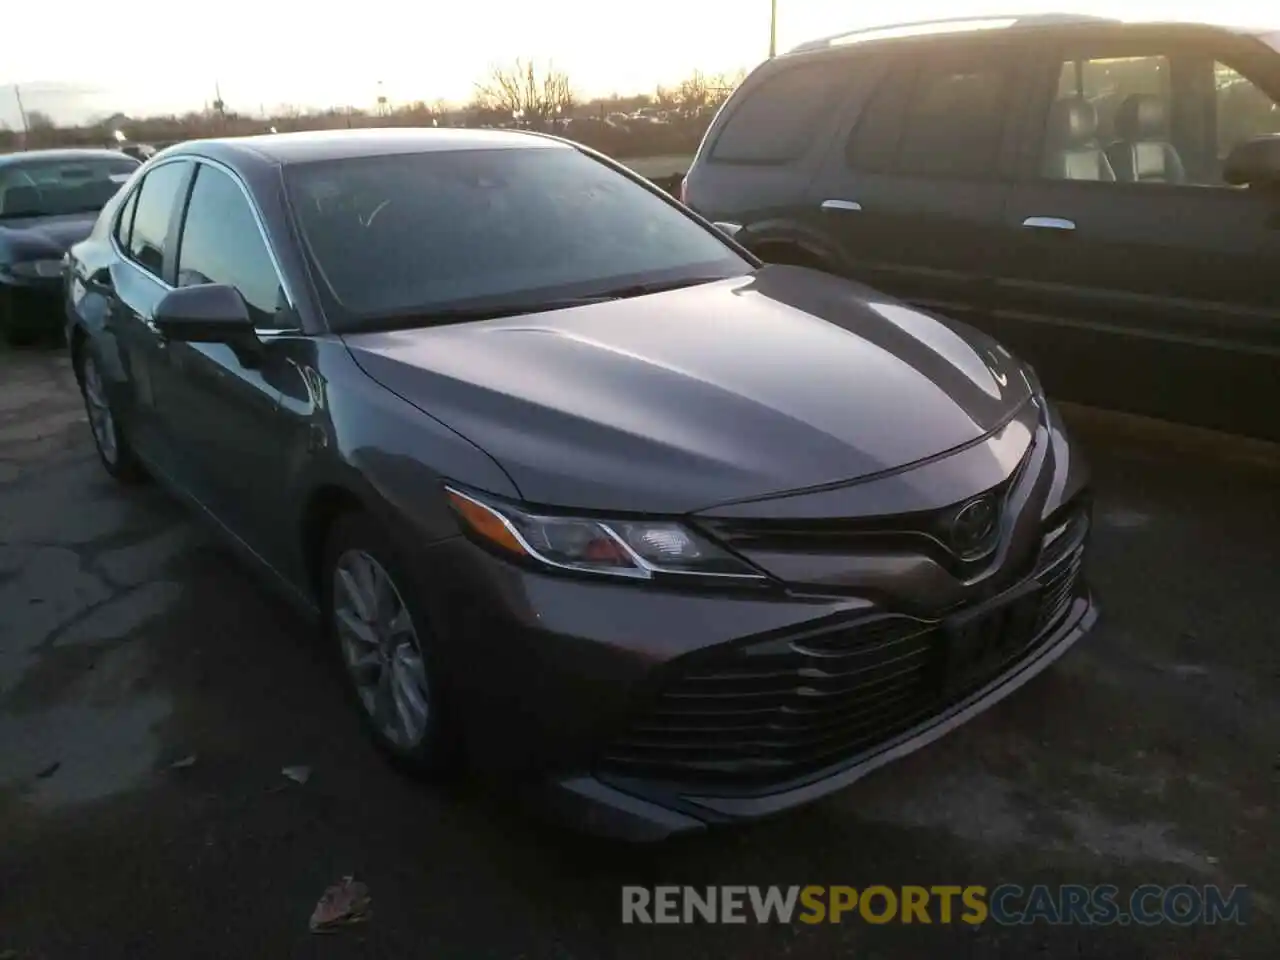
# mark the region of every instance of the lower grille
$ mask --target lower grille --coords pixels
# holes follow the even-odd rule
[[[1080,538],[1065,537],[1045,551],[1034,577],[1040,585],[1019,620],[1008,607],[979,622],[982,654],[975,662],[970,649],[961,665],[954,649],[959,642],[939,623],[892,615],[807,635],[760,641],[684,661],[679,676],[667,684],[645,710],[606,750],[599,765],[602,774],[667,781],[721,790],[749,790],[799,779],[846,761],[897,736],[961,700],[1040,647],[1067,612],[1079,586],[1083,548]]]

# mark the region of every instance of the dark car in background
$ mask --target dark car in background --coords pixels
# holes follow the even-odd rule
[[[728,102],[706,134],[685,185],[685,200],[767,261],[800,264],[852,278],[982,328],[1034,364],[1052,396],[1280,440],[1280,93],[1280,35],[1187,24],[1129,24],[1067,15],[935,22],[860,31],[808,43],[759,67]]]
[[[1088,630],[1097,615],[1081,570],[1091,514],[1087,470],[1031,370],[986,336],[848,281],[793,266],[766,266],[649,183],[585,148],[531,133],[437,129],[308,133],[182,144],[153,158],[70,254],[68,294],[69,345],[103,465],[121,480],[151,474],[191,504],[271,583],[324,624],[356,706],[379,745],[400,760],[438,771],[462,756],[477,770],[540,786],[579,825],[632,838],[655,837],[775,812],[826,794],[951,730],[1041,672]]]
[[[138,161],[111,150],[62,149],[20,152],[0,156],[0,338],[15,343],[62,332],[61,290],[63,256],[71,245],[87,237],[101,209],[138,167]]]

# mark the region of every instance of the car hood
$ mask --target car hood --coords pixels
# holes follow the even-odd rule
[[[60,257],[73,245],[87,238],[91,232],[98,215],[94,213],[66,215],[52,217],[15,219],[0,221],[0,241],[18,255],[14,259],[33,259],[48,256]]]
[[[502,466],[529,502],[586,509],[682,513],[734,501],[863,478],[927,459],[981,438],[1009,419],[1031,393],[1018,363],[1002,348],[970,328],[934,318],[862,286],[801,268],[768,266],[751,275],[657,294],[518,317],[406,331],[352,334],[344,338],[356,361],[370,377],[482,447]]]

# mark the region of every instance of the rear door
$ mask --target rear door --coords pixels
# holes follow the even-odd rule
[[[1233,146],[1249,137],[1280,130],[1280,57],[1254,39],[1216,32],[1120,27],[1045,43],[1036,84],[1040,121],[1028,127],[1023,176],[1008,198],[1004,231],[1008,244],[989,327],[1002,341],[1035,364],[1048,390],[1063,398],[1280,440],[1280,299],[1274,273],[1280,262],[1280,196],[1260,190],[1228,187],[1221,180],[1222,161]],[[1097,140],[1115,160],[1115,179],[1067,179],[1063,164],[1046,164],[1046,121],[1053,102],[1065,98],[1086,99],[1097,120]],[[1150,161],[1165,165],[1169,174],[1151,178]],[[1134,124],[1136,101],[1143,101],[1143,124]],[[1141,154],[1138,174],[1127,158]]]
[[[103,278],[110,307],[105,326],[116,341],[125,375],[124,395],[120,398],[126,429],[137,452],[168,475],[175,469],[171,448],[166,445],[160,429],[155,386],[157,376],[163,377],[166,343],[153,322],[155,307],[170,288],[167,279],[171,267],[177,215],[193,167],[189,160],[176,159],[150,169],[121,206],[112,237],[118,258]]]
[[[684,201],[710,220],[745,227],[738,239],[769,260],[787,245],[825,246],[822,237],[798,237],[796,215],[802,215],[807,187],[829,153],[833,138],[847,116],[875,85],[881,69],[878,60],[837,50],[792,61],[785,57],[762,65],[745,81],[712,124],[685,182]]]
[[[1023,92],[1024,46],[1007,39],[968,38],[892,47],[892,66],[868,104],[854,115],[809,191],[805,212],[811,223],[838,242],[840,272],[906,300],[965,320],[985,304],[995,267],[994,254],[1014,163],[1017,123]]]

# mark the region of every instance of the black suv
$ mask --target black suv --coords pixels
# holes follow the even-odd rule
[[[1280,440],[1280,35],[1187,24],[1129,24],[1090,18],[1047,16],[935,22],[861,31],[808,43],[757,68],[725,106],[707,132],[682,191],[686,202],[764,258],[844,274],[914,304],[977,325],[1035,364],[1048,389],[1062,398]]]

